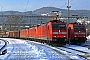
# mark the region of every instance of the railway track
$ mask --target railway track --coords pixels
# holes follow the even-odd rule
[[[34,43],[51,49],[53,51],[57,52],[58,54],[65,56],[66,58],[68,58],[68,60],[74,60],[74,58],[72,58],[72,56],[74,57],[74,56],[77,56],[79,59],[76,60],[79,60],[80,59],[79,56],[76,55],[71,55],[70,51],[69,54],[66,54],[61,51],[64,51],[64,50],[61,50],[55,47],[53,47],[45,44],[38,44],[38,43]],[[71,56],[70,55],[71,55]],[[83,59],[83,58],[82,59]]]
[[[69,56],[65,54],[58,50],[58,49],[47,46],[46,47],[50,48],[54,51],[56,51],[56,52],[65,56],[69,59],[71,60],[73,59]]]
[[[39,44],[43,46],[46,46],[47,48],[51,48],[53,51],[56,51],[57,53],[61,54],[67,57],[68,59],[74,60],[72,58],[71,56],[73,56],[73,57],[75,56],[78,57],[79,59],[90,60],[90,53],[89,52],[81,51],[81,50],[78,50],[73,48],[69,48],[69,47],[63,46],[63,47],[56,47],[55,45],[54,48],[43,44]],[[64,53],[64,52],[67,52],[68,54]],[[72,55],[70,56],[70,55]],[[78,47],[78,46],[77,47]],[[83,46],[82,46],[83,47]],[[72,52],[73,51],[73,52]],[[76,52],[77,52],[77,53]],[[78,59],[77,60],[78,60]]]
[[[86,60],[90,60],[90,53],[83,51],[72,48],[67,47],[63,46],[65,47],[56,47],[59,49],[63,51],[65,51],[69,53],[74,54],[81,57],[82,58],[84,58]]]
[[[2,42],[3,40],[5,44],[0,48],[0,55],[3,55],[7,53],[7,51],[6,47],[9,42],[5,40],[0,39]]]

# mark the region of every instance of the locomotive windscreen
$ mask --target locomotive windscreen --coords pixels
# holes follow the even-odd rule
[[[77,30],[85,30],[85,26],[74,26],[74,29]]]
[[[66,25],[64,24],[52,24],[52,29],[55,30],[60,30],[61,29],[65,30],[66,29]]]

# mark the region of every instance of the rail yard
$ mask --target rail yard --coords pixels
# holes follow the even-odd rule
[[[42,0],[44,1],[38,0],[7,0],[9,1],[0,0],[0,60],[90,60],[90,13],[89,0],[51,0]],[[67,6],[67,10],[66,8]],[[38,8],[40,9],[37,9]],[[33,10],[34,9],[36,10]]]

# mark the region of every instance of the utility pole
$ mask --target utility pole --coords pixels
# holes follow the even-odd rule
[[[71,0],[68,0],[68,7],[67,5],[68,11],[68,20],[67,24],[69,25],[70,21],[70,10],[71,6],[69,5],[70,1]],[[68,34],[69,46],[70,44],[70,37],[71,33],[70,35]],[[68,29],[69,34],[70,33],[70,29]]]
[[[68,0],[68,7],[67,5],[68,11],[68,23],[67,21],[68,25],[70,22],[70,10],[71,6],[69,6],[70,0]]]

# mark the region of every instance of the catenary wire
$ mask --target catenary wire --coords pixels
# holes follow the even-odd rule
[[[68,4],[68,1],[67,3],[65,2],[66,3],[59,8],[62,8]],[[70,0],[71,3],[73,0]]]
[[[27,2],[27,4],[25,10],[26,13],[28,5],[29,4],[29,0]]]
[[[3,9],[8,10],[8,9],[4,7],[0,4],[1,10],[2,12]]]
[[[51,5],[52,7],[56,2],[57,0],[54,0]]]

